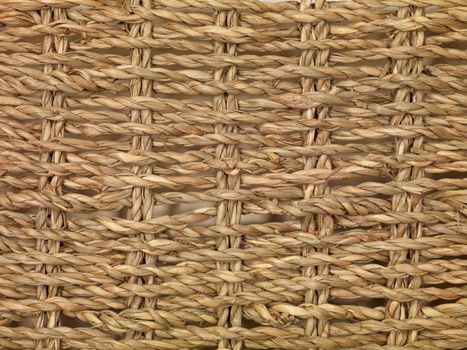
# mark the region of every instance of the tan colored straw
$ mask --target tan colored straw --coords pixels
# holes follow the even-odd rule
[[[91,0],[0,0],[0,349],[161,350],[419,350],[467,349],[467,0]]]

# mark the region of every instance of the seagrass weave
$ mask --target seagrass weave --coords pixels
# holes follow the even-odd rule
[[[292,350],[414,350],[467,349],[467,59],[467,0],[279,0],[0,0],[0,349],[199,350],[287,349]]]

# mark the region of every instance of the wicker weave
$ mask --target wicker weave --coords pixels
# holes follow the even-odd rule
[[[467,348],[467,209],[467,50],[467,0],[358,0],[338,2],[315,0],[262,2],[255,0],[0,0],[0,349],[100,349],[105,350],[310,349],[427,350]]]

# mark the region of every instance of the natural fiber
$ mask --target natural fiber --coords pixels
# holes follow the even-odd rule
[[[0,349],[202,350],[207,349],[307,349],[427,350],[467,348],[467,209],[467,50],[467,0],[355,0],[349,1],[163,0],[0,0]]]

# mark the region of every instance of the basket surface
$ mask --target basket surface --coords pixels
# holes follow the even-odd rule
[[[365,349],[372,350],[461,349],[467,347],[466,233],[467,105],[467,0],[359,0],[336,2],[316,0],[262,2],[255,0],[0,0],[0,349],[100,349],[104,350],[253,349]]]

